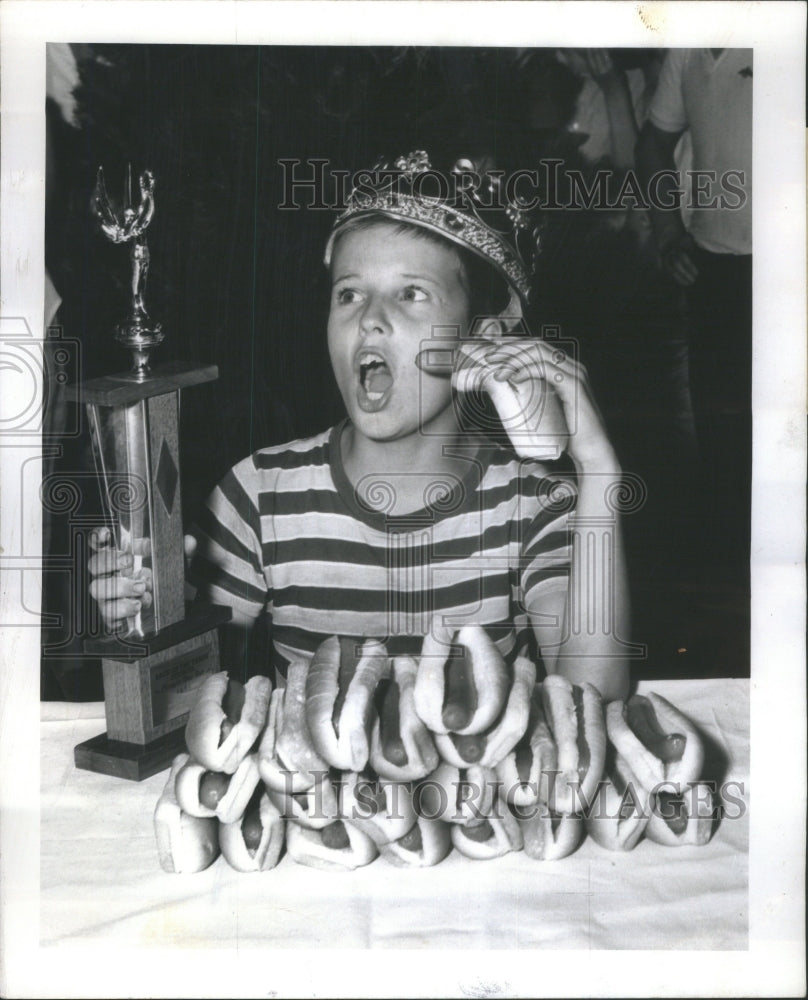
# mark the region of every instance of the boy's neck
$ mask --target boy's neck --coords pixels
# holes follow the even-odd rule
[[[411,435],[393,441],[376,441],[357,433],[349,422],[345,427],[341,439],[341,458],[347,478],[355,488],[365,477],[389,478],[395,497],[395,506],[388,513],[402,515],[421,509],[424,505],[425,477],[434,477],[436,481],[448,476],[463,479],[469,474],[469,461],[453,457],[457,452],[468,453],[472,444],[467,434],[462,436],[458,433]]]

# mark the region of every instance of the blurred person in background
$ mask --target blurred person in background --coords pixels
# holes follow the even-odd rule
[[[681,49],[669,51],[660,75],[659,84],[637,146],[638,169],[646,183],[661,172],[674,170],[674,149],[686,128],[691,132],[694,171],[702,171],[687,225],[679,211],[650,209],[655,241],[664,266],[685,293],[691,328],[690,371],[702,474],[699,500],[704,583],[712,587],[718,578],[743,581],[748,591],[750,542],[752,309],[752,51],[739,49]],[[670,173],[659,187],[662,193],[673,192],[676,182]]]

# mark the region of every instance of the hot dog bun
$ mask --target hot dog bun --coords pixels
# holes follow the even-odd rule
[[[412,789],[407,783],[393,782],[378,778],[367,770],[360,774],[346,773],[340,801],[340,814],[343,819],[369,836],[377,846],[395,841],[406,834],[416,822],[416,815],[412,800]]]
[[[433,733],[440,734],[454,732],[460,735],[479,734],[492,725],[505,705],[511,683],[508,669],[498,649],[484,629],[475,625],[463,627],[455,633],[443,626],[434,625],[423,641],[414,692],[414,701],[417,714]],[[455,713],[457,717],[461,715],[468,720],[464,725],[452,724],[447,720],[448,691],[452,678],[452,671],[463,677],[458,696],[466,700],[464,711]]]
[[[188,760],[187,755],[181,754],[174,758],[168,779],[154,810],[154,824],[160,864],[164,871],[172,873],[195,873],[208,868],[219,856],[218,823],[215,818],[193,817],[182,811],[176,797],[175,788],[176,775]]]
[[[259,844],[252,848],[246,844],[243,826],[248,812],[252,813],[252,807],[245,811],[245,815],[227,824],[220,824],[219,839],[223,856],[231,867],[240,872],[268,871],[278,863],[285,839],[285,824],[278,810],[265,793],[261,793],[256,805],[261,828],[261,836]]]
[[[587,831],[595,842],[605,849],[613,851],[630,851],[636,846],[646,831],[650,816],[650,806],[649,797],[639,786],[632,786],[632,795],[624,797],[611,781],[601,787],[599,798],[586,820]],[[626,781],[618,779],[621,788],[625,791]]]
[[[689,782],[697,780],[701,773],[704,756],[702,741],[695,727],[669,701],[651,692],[647,697],[635,696],[626,703],[619,701],[610,703],[605,714],[608,735],[617,752],[626,762],[636,780],[647,792],[663,782],[671,782],[683,788]]]
[[[290,794],[305,791],[313,787],[316,778],[328,771],[328,764],[314,749],[305,711],[305,690],[309,664],[304,659],[289,663],[285,688],[277,688],[271,695],[267,724],[258,750],[258,762],[261,778],[268,787],[280,792]]]
[[[648,839],[660,844],[671,847],[686,846],[703,846],[711,839],[714,824],[712,791],[708,782],[704,784],[702,792],[697,781],[681,789],[681,794],[670,798],[664,798],[664,791],[652,796],[652,806],[646,832]]]
[[[520,817],[517,811],[517,818],[523,839],[525,853],[533,859],[550,861],[565,858],[576,850],[584,836],[584,821],[581,815],[555,815],[550,813],[542,802],[535,805],[528,808],[527,815]]]
[[[176,777],[175,792],[180,807],[189,815],[200,818],[216,818],[216,810],[204,805],[199,800],[199,787],[201,779],[208,769],[186,755],[186,762],[179,770]]]
[[[416,822],[408,832],[397,840],[380,846],[381,857],[397,867],[425,868],[433,866],[439,863],[447,856],[451,849],[450,825],[439,820],[430,820],[417,816]]]
[[[197,699],[190,713],[185,733],[186,743],[191,756],[207,770],[229,774],[233,774],[243,759],[252,749],[261,733],[266,722],[272,685],[268,678],[255,676],[244,685],[244,703],[238,719],[225,739],[221,740],[222,724],[228,718],[223,706],[228,687],[228,676],[225,671],[208,676],[200,687]]]
[[[309,669],[306,684],[306,716],[315,750],[328,764],[341,770],[359,772],[367,765],[374,709],[373,698],[378,683],[390,670],[386,649],[382,643],[372,640],[363,641],[357,659],[354,650],[361,640],[343,639],[333,636],[321,644],[316,652]],[[346,689],[341,691],[341,668],[353,672]],[[355,671],[353,661],[356,657]]]
[[[593,799],[604,770],[606,750],[606,737],[601,696],[591,684],[574,685],[560,674],[551,674],[542,683],[543,707],[558,749],[558,773],[551,791],[550,810],[563,814],[579,813]]]
[[[350,824],[337,820],[343,827],[348,840],[347,846],[338,848],[327,847],[323,842],[323,830],[307,829],[294,822],[287,823],[287,851],[294,861],[300,864],[331,871],[351,871],[371,863],[378,856],[378,850],[372,839]]]
[[[226,791],[213,809],[203,804],[199,799],[200,783],[208,770],[196,762],[189,759],[177,776],[176,791],[178,801],[182,809],[190,815],[197,817],[208,817],[215,816],[221,823],[228,824],[241,817],[260,779],[256,755],[248,754],[229,778]]]
[[[504,805],[500,810],[479,822],[463,825],[455,824],[451,826],[450,834],[453,846],[464,856],[477,860],[484,860],[499,857],[512,851],[520,851],[524,845],[519,824]]]
[[[535,685],[536,671],[534,664],[525,657],[518,656],[514,662],[514,678],[503,710],[491,726],[482,733],[468,737],[459,737],[456,733],[436,734],[435,741],[439,754],[444,761],[462,769],[474,764],[494,769],[513,749],[525,732],[529,721],[531,693]]]
[[[496,773],[501,782],[501,793],[510,806],[522,808],[532,807],[539,802],[547,804],[550,799],[550,784],[558,767],[558,750],[544,714],[541,685],[535,685],[531,693],[529,719],[526,733],[496,767]]]
[[[340,817],[339,794],[326,771],[318,778],[313,786],[303,791],[290,794],[272,788],[268,788],[268,795],[284,819],[293,821],[308,829],[322,829]]]
[[[371,766],[380,777],[397,781],[409,781],[423,778],[439,765],[438,753],[431,734],[415,710],[414,691],[418,665],[414,657],[400,656],[392,660],[392,675],[389,688],[383,692],[382,698],[373,722],[369,756]],[[391,760],[390,756],[398,756],[399,760]],[[382,680],[379,690],[385,685]],[[397,705],[394,697],[397,692]],[[394,751],[389,750],[392,744]]]
[[[430,775],[416,786],[413,801],[417,813],[425,818],[460,824],[473,823],[492,813],[494,800],[497,793],[498,782],[494,771],[476,765],[461,769],[449,764],[443,763]]]

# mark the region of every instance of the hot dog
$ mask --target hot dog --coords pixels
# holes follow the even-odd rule
[[[463,825],[455,824],[451,826],[450,834],[453,846],[462,854],[472,859],[481,860],[496,858],[513,851],[520,851],[523,846],[522,834],[518,822],[504,805],[496,814],[492,814],[480,821]]]
[[[542,683],[542,694],[544,710],[558,749],[558,773],[552,785],[549,805],[552,811],[564,814],[577,814],[592,800],[604,770],[606,749],[606,734],[600,693],[590,684],[574,685],[560,674],[551,674]]]
[[[458,767],[466,767],[470,764],[479,764],[484,767],[495,768],[513,748],[524,734],[529,720],[531,693],[535,685],[536,671],[534,664],[525,657],[518,656],[514,662],[514,677],[507,701],[500,715],[488,729],[481,733],[471,736],[460,736],[455,733],[436,734],[435,743],[443,760]]]
[[[496,775],[493,770],[475,765],[460,769],[444,762],[415,788],[413,802],[417,813],[424,817],[462,825],[475,822],[491,814],[498,786]]]
[[[377,846],[395,841],[406,834],[415,824],[417,818],[412,800],[412,788],[408,783],[392,782],[379,778],[367,769],[360,774],[346,773],[340,801],[341,817],[369,836]]]
[[[306,716],[315,749],[331,766],[347,771],[359,772],[367,765],[374,709],[373,698],[379,681],[389,674],[390,667],[384,644],[373,640],[364,641],[357,656],[358,640],[333,636],[320,645],[310,665],[306,685]]]
[[[271,695],[267,724],[258,750],[258,762],[261,778],[268,787],[283,793],[297,793],[312,788],[317,777],[328,770],[328,763],[315,751],[306,716],[306,680],[309,668],[308,661],[299,660],[289,663],[285,688],[277,688]]]
[[[290,793],[269,788],[268,795],[284,819],[296,822],[309,829],[322,829],[340,817],[339,796],[339,787],[334,784],[332,777],[337,778],[336,774],[330,776],[327,768],[317,778],[312,787],[300,792]]]
[[[242,816],[230,823],[220,825],[219,836],[222,854],[230,866],[240,872],[267,871],[278,863],[285,839],[285,824],[278,810],[258,785]]]
[[[525,853],[534,860],[557,860],[572,854],[577,848],[583,838],[584,830],[584,821],[582,815],[563,815],[550,813],[542,802],[524,811],[522,816],[518,808],[514,810],[522,836]]]
[[[186,744],[192,757],[209,771],[233,774],[257,741],[266,722],[272,684],[267,677],[253,677],[244,685],[229,680],[226,671],[209,676],[201,685],[197,699],[190,713],[185,733]]]
[[[395,866],[420,868],[431,867],[441,862],[448,854],[451,849],[450,825],[439,820],[433,820],[417,817],[414,825],[399,839],[380,846],[381,856]]]
[[[695,727],[669,701],[651,692],[648,697],[634,696],[626,703],[615,701],[606,708],[606,724],[609,737],[617,752],[625,761],[636,781],[647,791],[664,782],[671,782],[683,789],[688,782],[697,780],[701,772],[704,756],[702,741]]]
[[[334,871],[351,871],[371,863],[378,856],[378,850],[372,839],[351,824],[338,820],[320,830],[307,829],[294,822],[287,823],[287,851],[295,862],[320,869]]]
[[[390,780],[409,781],[423,778],[437,767],[439,762],[438,753],[431,735],[415,711],[414,690],[418,667],[416,659],[400,655],[392,660],[392,678],[382,680],[377,688],[376,703],[377,712],[373,724],[369,756],[370,764],[379,776]]]
[[[414,692],[415,709],[420,718],[434,733],[443,734],[451,732],[464,736],[482,733],[494,723],[505,704],[510,686],[509,672],[499,650],[481,626],[466,626],[455,633],[442,626],[434,626],[424,638]]]
[[[215,818],[193,817],[184,812],[177,801],[175,784],[177,775],[189,758],[185,753],[174,758],[167,782],[156,805],[154,813],[154,824],[160,863],[164,871],[172,873],[192,873],[201,871],[209,867],[219,856],[218,823]]]
[[[256,754],[247,754],[232,775],[221,772],[212,772],[193,760],[189,760],[177,775],[176,792],[178,801],[182,809],[189,814],[198,817],[216,817],[221,823],[230,824],[241,817],[260,780]]]
[[[650,817],[650,796],[639,787],[629,786],[630,776],[617,761],[616,765],[615,782],[610,781],[601,786],[599,797],[586,819],[587,832],[599,846],[612,851],[632,851],[646,831]]]
[[[523,808],[535,806],[538,802],[549,803],[550,785],[558,768],[558,750],[544,714],[541,685],[535,685],[531,693],[529,718],[526,733],[496,767],[496,773],[501,782],[502,793],[509,805]]]
[[[680,794],[675,793],[676,786],[672,784],[670,793],[660,789],[652,798],[652,806],[646,832],[648,839],[667,846],[702,846],[710,840],[714,824],[714,805],[710,785],[705,783],[704,787],[706,794],[701,793],[698,781],[693,783],[687,787],[682,789]]]

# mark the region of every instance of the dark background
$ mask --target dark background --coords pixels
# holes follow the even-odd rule
[[[103,239],[89,208],[98,165],[103,165],[111,198],[121,198],[126,162],[155,174],[156,214],[147,234],[152,259],[145,301],[167,334],[154,359],[219,364],[219,381],[182,393],[183,504],[188,525],[210,489],[232,464],[254,449],[322,431],[343,415],[325,344],[327,289],[322,253],[334,213],[307,209],[283,211],[281,158],[326,158],[334,168],[353,171],[415,149],[488,150],[502,167],[535,167],[540,159],[559,155],[568,165],[588,169],[577,152],[580,139],[565,131],[582,81],[556,62],[552,50],[374,48],[143,46],[76,46],[80,72],[77,130],[56,122],[49,136],[57,168],[55,194],[47,214],[47,264],[63,302],[59,318],[64,331],[83,345],[71,376],[84,379],[126,368],[127,358],[111,335],[128,301],[128,249]],[[682,335],[681,298],[652,255],[639,246],[633,226],[617,226],[609,213],[576,211],[541,216],[542,247],[529,319],[534,334],[548,323],[577,344],[624,468],[646,483],[647,502],[625,520],[634,607],[634,639],[648,645],[648,659],[636,665],[637,675],[748,676],[748,591],[725,580],[710,586],[696,572],[694,467],[677,402],[670,387],[671,343]],[[64,449],[63,469],[89,464],[86,438],[79,438]],[[78,644],[50,634],[45,646],[77,656]]]

